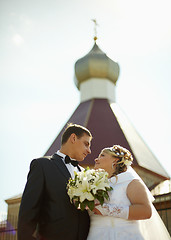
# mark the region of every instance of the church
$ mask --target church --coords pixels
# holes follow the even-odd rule
[[[83,167],[89,166],[89,167],[93,168],[95,159],[103,148],[115,145],[120,145],[128,149],[132,154],[134,159],[132,166],[134,169],[143,180],[156,199],[154,203],[168,230],[171,234],[171,184],[169,176],[158,160],[150,150],[127,117],[122,111],[117,102],[116,97],[116,86],[119,76],[120,69],[119,64],[111,59],[101,50],[97,44],[97,38],[95,35],[94,40],[94,44],[91,50],[84,56],[76,61],[75,66],[75,77],[74,81],[76,86],[80,92],[80,103],[73,113],[69,120],[65,123],[63,127],[47,150],[45,156],[54,154],[55,151],[60,148],[61,136],[68,123],[74,123],[82,125],[89,129],[93,135],[93,139],[91,149],[92,153],[86,157],[82,164]],[[15,219],[15,224],[12,223],[13,216],[17,218],[22,194],[19,195],[6,200],[5,200],[8,205],[8,222],[17,227]],[[163,184],[167,184],[168,190],[165,192],[161,192]]]

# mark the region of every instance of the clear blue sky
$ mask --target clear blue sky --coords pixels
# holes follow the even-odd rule
[[[170,0],[94,0],[28,0],[6,0],[0,2],[0,79],[1,83],[0,92],[0,105],[1,109],[0,128],[0,212],[6,211],[7,207],[4,200],[23,192],[30,162],[33,158],[42,156],[56,137],[79,103],[79,92],[74,84],[74,65],[77,59],[88,53],[93,45],[94,26],[91,19],[96,18],[99,25],[97,29],[98,39],[97,44],[106,54],[120,65],[120,74],[116,91],[117,102],[152,151],[169,174],[171,174],[171,156],[170,152],[171,144],[171,93],[171,25]]]

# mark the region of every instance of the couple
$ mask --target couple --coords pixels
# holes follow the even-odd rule
[[[112,147],[103,149],[99,156],[95,161],[95,168],[103,168],[108,172],[111,185],[114,189],[109,193],[110,197],[110,201],[104,203],[103,207],[97,204],[95,208],[92,212],[86,210],[82,211],[76,208],[70,201],[66,188],[69,178],[74,176],[74,171],[79,171],[83,168],[76,164],[79,162],[70,159],[75,159],[82,162],[86,156],[91,153],[90,147],[92,136],[89,130],[79,125],[73,124],[69,124],[62,136],[61,148],[52,156],[35,159],[31,162],[30,169],[27,180],[20,207],[18,223],[18,240],[33,240],[37,239],[42,240],[113,240],[147,240],[160,239],[158,235],[156,237],[147,235],[152,231],[153,226],[155,233],[158,227],[161,233],[161,227],[162,225],[164,234],[161,239],[165,240],[170,238],[160,219],[158,224],[150,225],[149,220],[135,221],[150,218],[154,210],[152,206],[148,191],[147,189],[133,170],[127,170],[128,166],[132,163],[132,156],[128,150],[116,145]],[[142,226],[138,222],[143,222]],[[150,228],[148,232],[147,226]]]

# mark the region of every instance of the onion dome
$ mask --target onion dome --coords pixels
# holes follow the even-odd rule
[[[75,83],[78,89],[80,89],[80,84],[85,81],[92,78],[105,79],[107,79],[116,85],[116,82],[118,78],[119,74],[119,65],[108,57],[98,46],[95,41],[95,43],[91,51],[86,55],[82,58],[79,59],[75,64]]]

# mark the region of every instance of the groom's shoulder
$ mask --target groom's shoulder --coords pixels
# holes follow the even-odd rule
[[[42,164],[45,163],[50,163],[50,162],[52,158],[52,156],[41,156],[43,157],[36,158],[31,161],[31,164],[36,163]]]

